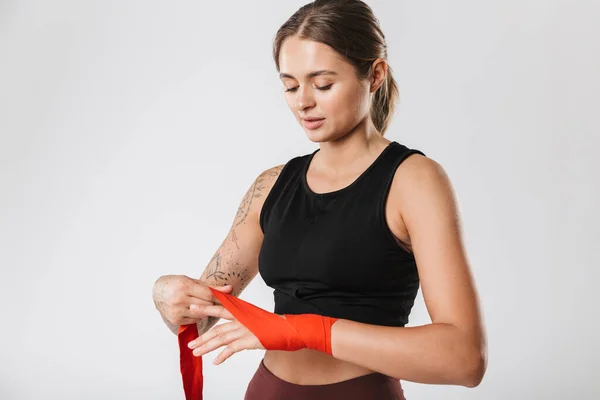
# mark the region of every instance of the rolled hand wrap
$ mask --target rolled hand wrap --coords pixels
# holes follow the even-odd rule
[[[285,319],[280,315],[269,312],[254,305],[229,294],[210,288],[212,292],[219,301],[233,316],[237,320],[255,335],[266,350],[274,350],[294,351],[306,348],[320,351],[332,355],[331,342],[331,327],[339,319],[315,314],[284,314]],[[188,342],[198,337],[196,324],[179,327],[180,363],[184,389],[187,400],[202,400],[202,392],[203,382],[201,357],[195,357],[187,346]]]
[[[222,305],[243,325],[253,333],[267,350],[278,350],[293,351],[305,348],[317,350],[331,355],[331,327],[338,319],[314,314],[302,314],[296,315],[284,314],[285,320],[282,316],[267,311],[231,295],[217,291],[211,288],[211,290]]]

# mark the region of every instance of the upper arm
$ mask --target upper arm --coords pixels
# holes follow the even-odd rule
[[[258,256],[263,240],[263,234],[259,224],[259,215],[264,201],[284,166],[277,166],[262,172],[254,181],[242,199],[227,235],[213,256],[203,272],[200,280],[211,286],[232,285],[232,295],[238,296],[243,290],[258,273]]]
[[[424,300],[433,323],[446,323],[454,325],[470,336],[477,346],[482,346],[484,341],[482,324],[476,290],[464,248],[457,202],[450,180],[441,165],[427,157],[416,155],[406,159],[398,170],[398,202],[402,220],[410,237],[410,241],[419,273]]]

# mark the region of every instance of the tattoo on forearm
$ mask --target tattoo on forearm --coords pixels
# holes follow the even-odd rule
[[[246,287],[249,282],[249,276],[248,271],[246,268],[239,266],[235,266],[231,271],[227,272],[226,277],[227,281],[234,281],[239,282],[239,288],[232,291],[232,295],[237,296]]]
[[[249,283],[251,278],[248,268],[234,262],[236,259],[228,254],[222,254],[222,249],[220,248],[211,259],[205,271],[203,280],[210,285],[219,286],[234,283],[231,293],[234,296],[238,296]],[[276,179],[280,174],[284,166],[278,166],[262,173],[256,180],[252,186],[245,195],[237,211],[231,231],[231,239],[235,244],[238,250],[240,249],[239,239],[235,228],[245,222],[246,219],[250,212],[253,200],[263,196],[268,183]],[[208,317],[197,322],[197,326],[199,333],[203,333],[218,321],[218,318]],[[223,243],[230,239],[226,238]]]
[[[218,286],[229,284],[233,282],[240,283],[238,285],[234,285],[234,290],[230,293],[236,297],[246,286],[250,280],[250,275],[247,268],[237,263],[225,263],[225,267],[221,254],[221,249],[213,256],[206,269],[204,281],[208,284]],[[236,290],[236,286],[239,288]]]
[[[221,266],[221,255],[219,250],[213,257],[209,263],[207,270],[207,275],[206,280],[213,279],[216,281],[224,279],[224,272],[220,270]]]
[[[237,227],[244,222],[251,208],[252,201],[254,197],[258,197],[257,192],[259,195],[261,187],[258,184],[258,179],[246,193],[239,207],[236,215],[234,220],[233,227]]]
[[[237,235],[234,229],[232,231],[232,239],[235,243],[238,250],[239,250],[240,247],[239,247]]]

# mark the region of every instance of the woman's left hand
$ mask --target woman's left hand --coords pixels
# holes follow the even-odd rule
[[[223,346],[228,346],[214,359],[213,364],[217,365],[223,362],[235,353],[244,350],[250,350],[254,349],[261,350],[266,350],[255,335],[232,316],[233,315],[222,306],[218,305],[211,305],[201,311],[207,315],[226,319],[232,322],[217,325],[194,340],[188,343],[188,347],[193,350],[193,355],[198,357]]]

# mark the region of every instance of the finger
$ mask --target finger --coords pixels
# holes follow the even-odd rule
[[[233,288],[232,285],[228,284],[227,285],[219,286],[210,286],[213,287],[215,289],[225,293],[227,293],[231,292]]]
[[[195,307],[191,308],[191,304],[182,303],[177,305],[172,312],[170,318],[177,320],[179,324],[189,324],[193,319],[195,323],[206,317],[199,312]],[[207,302],[203,302],[201,306],[215,306],[212,304]],[[196,301],[200,301],[196,299]]]
[[[199,280],[195,280],[194,282],[189,285],[188,295],[195,298],[213,303],[218,303],[218,301],[210,289],[209,286],[213,288],[218,289],[225,292],[231,291],[231,285],[228,289],[222,285],[209,285]]]
[[[222,306],[218,305],[205,305],[191,304],[190,307],[190,313],[192,317],[201,318],[205,316],[210,316],[230,320],[234,320],[233,315],[226,309]]]
[[[214,303],[202,300],[188,296],[187,299],[187,303],[181,307],[181,316],[187,318],[195,319],[199,319],[205,316],[198,313],[199,309],[206,306],[214,306]],[[199,306],[200,308],[195,307]]]
[[[236,329],[216,336],[210,340],[206,342],[194,350],[193,351],[193,356],[201,356],[214,350],[220,347],[225,346],[234,341],[242,337],[245,333],[240,329]]]
[[[232,295],[233,290],[231,285],[227,285],[223,286],[211,286],[211,288],[215,289],[221,292]],[[222,305],[219,299],[209,290],[210,293],[212,298],[211,302],[218,305]]]
[[[210,301],[199,299],[195,297],[189,296],[187,296],[185,300],[187,302],[188,306],[192,304],[203,305],[213,305],[217,304],[217,305],[221,305],[220,303],[218,304],[217,303]]]
[[[201,335],[187,344],[190,349],[194,349],[207,342],[219,335],[235,330],[239,328],[239,323],[233,322],[229,322],[223,324],[217,325],[211,329]]]
[[[242,335],[238,330],[221,335],[217,336],[211,340],[203,344],[197,348],[192,351],[193,355],[199,357],[210,352],[219,348],[220,347],[228,345],[230,342],[240,338]]]
[[[252,338],[247,336],[242,337],[244,338],[231,342],[213,361],[213,365],[219,365],[230,357],[234,354],[243,350],[252,348],[251,346]]]
[[[207,285],[201,281],[194,280],[190,284],[187,293],[188,295],[197,299],[213,303],[215,298]]]

